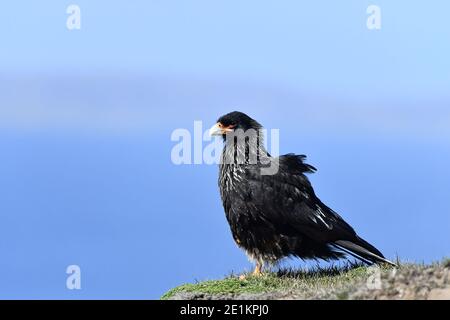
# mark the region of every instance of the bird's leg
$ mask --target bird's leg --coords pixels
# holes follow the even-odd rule
[[[261,262],[257,262],[254,271],[252,272],[252,276],[258,276],[258,277],[263,275],[262,272],[262,268],[263,264]],[[243,275],[245,274],[239,276],[239,280],[245,280],[247,277],[247,275]]]
[[[252,275],[255,276],[261,276],[262,274],[262,263],[258,261],[257,263],[256,261],[256,265]]]

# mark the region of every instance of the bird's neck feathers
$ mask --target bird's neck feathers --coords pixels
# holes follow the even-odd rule
[[[264,136],[261,129],[255,130],[252,129],[248,130],[236,130],[225,137],[223,153],[222,154],[221,165],[226,165],[228,164],[240,166],[264,164],[270,161],[270,156],[264,146]]]

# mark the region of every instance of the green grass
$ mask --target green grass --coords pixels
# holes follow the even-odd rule
[[[450,268],[450,258],[444,258],[443,263],[442,263],[445,267]]]
[[[190,292],[210,294],[231,294],[254,293],[262,293],[276,291],[286,291],[311,292],[316,289],[327,290],[332,290],[344,283],[349,284],[354,281],[367,278],[371,272],[368,267],[357,264],[349,264],[344,266],[332,266],[325,268],[317,268],[308,271],[285,269],[275,272],[266,273],[262,276],[255,276],[247,275],[246,280],[241,280],[235,275],[231,275],[222,280],[213,280],[201,282],[193,284],[184,284],[172,289],[163,295],[160,299],[168,299],[178,292]],[[345,290],[337,297],[345,300]]]
[[[368,278],[373,275],[374,269],[361,264],[349,263],[345,265],[332,265],[328,267],[317,267],[311,270],[304,270],[282,269],[275,272],[268,272],[259,277],[246,274],[245,280],[240,280],[238,275],[232,274],[220,280],[212,280],[201,282],[185,284],[172,289],[163,295],[160,299],[169,299],[178,293],[186,293],[203,294],[207,296],[201,298],[232,298],[236,295],[245,294],[265,294],[264,299],[278,298],[325,299],[351,299],[355,297],[370,298],[399,298],[395,290],[399,286],[409,288],[411,292],[415,292],[426,283],[434,283],[439,280],[435,275],[442,275],[442,268],[450,268],[450,258],[445,258],[440,261],[433,262],[429,264],[400,262],[397,258],[397,268],[386,265],[380,267],[384,285],[383,291],[368,288]],[[421,282],[415,288],[414,285],[417,281]]]

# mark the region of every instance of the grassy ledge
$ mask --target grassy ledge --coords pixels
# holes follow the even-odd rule
[[[450,259],[445,259],[441,262],[429,265],[421,264],[401,264],[397,269],[388,266],[376,267],[369,267],[358,264],[348,264],[344,266],[332,266],[324,268],[316,268],[312,270],[300,270],[284,269],[274,272],[267,273],[258,277],[247,275],[245,280],[240,280],[238,275],[230,275],[221,280],[212,280],[191,284],[186,284],[173,288],[163,295],[160,299],[386,299],[407,299],[411,298],[425,299],[439,290],[444,290],[442,294],[450,294]]]

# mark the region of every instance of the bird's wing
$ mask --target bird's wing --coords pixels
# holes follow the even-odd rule
[[[294,159],[290,154],[287,158],[279,157],[279,171],[273,175],[261,175],[261,169],[256,166],[247,166],[247,204],[251,201],[251,206],[256,209],[257,213],[272,224],[279,233],[293,236],[301,234],[316,242],[333,246],[366,262],[384,263],[395,264],[384,258],[380,251],[357,235],[353,228],[347,223],[335,212],[320,201],[317,197],[308,179],[304,174],[308,165],[303,163],[303,158]]]
[[[335,212],[322,203],[316,196],[308,179],[302,172],[311,172],[313,167],[303,163],[303,156],[286,155],[279,158],[279,171],[274,175],[261,175],[258,166],[248,166],[247,171],[247,178],[249,185],[250,198],[261,207],[260,213],[282,232],[298,232],[304,234],[313,240],[326,243],[340,239],[352,239],[357,235],[352,227],[348,224]]]
[[[289,154],[283,155],[277,158],[275,158],[279,163],[283,171],[287,173],[296,174],[309,173],[313,173],[317,171],[317,169],[311,165],[305,163],[306,157],[305,155],[298,155],[291,153]]]

